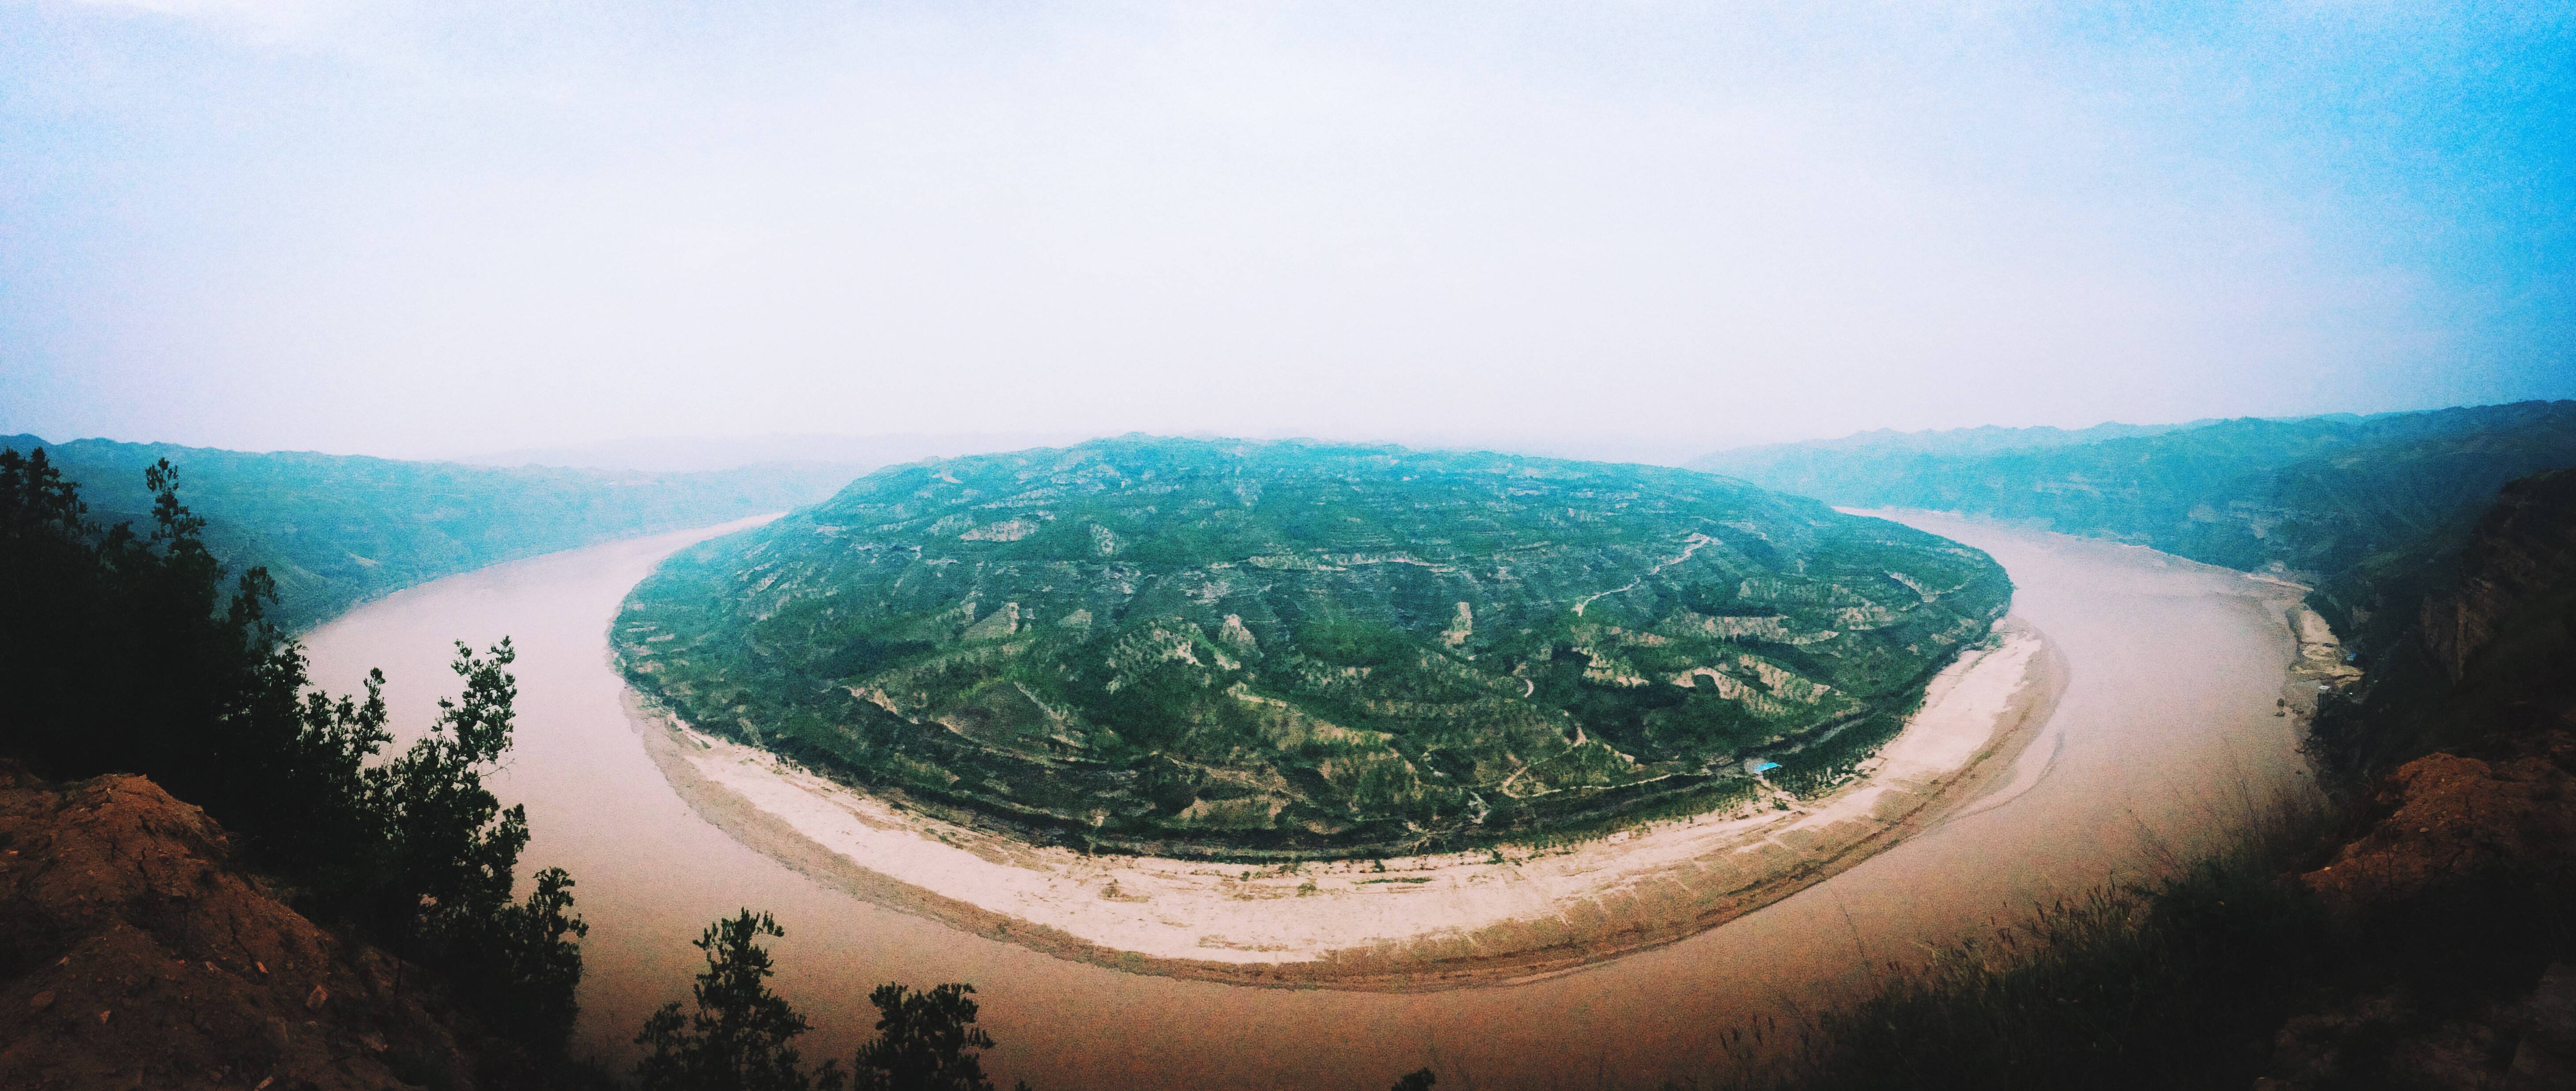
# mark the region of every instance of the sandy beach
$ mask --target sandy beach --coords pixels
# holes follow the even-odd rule
[[[1636,827],[1572,845],[1265,867],[1134,856],[1095,855],[1027,844],[930,817],[798,768],[764,751],[696,731],[630,692],[627,705],[654,763],[698,813],[739,840],[819,880],[884,906],[1061,956],[1139,972],[1258,985],[1407,990],[1486,984],[1540,976],[1686,937],[1766,905],[1847,868],[1973,798],[2050,714],[2065,671],[2043,635],[2024,621],[2010,617],[1931,681],[1922,707],[1856,778],[1821,798],[1801,800],[1771,789],[1734,810]]]
[[[757,807],[721,817],[685,798],[643,743],[606,634],[622,596],[673,549],[746,524],[603,545],[452,577],[360,607],[309,638],[316,678],[344,690],[381,665],[400,738],[417,737],[453,686],[450,639],[516,642],[522,722],[511,755],[492,783],[505,802],[526,805],[534,835],[522,868],[568,867],[588,923],[578,1049],[624,1059],[640,1021],[665,1001],[683,1000],[702,963],[690,943],[711,920],[747,907],[777,915],[777,987],[814,1020],[808,1056],[844,1055],[873,1032],[869,990],[881,983],[973,982],[999,1046],[987,1059],[999,1078],[1070,1090],[1160,1086],[1343,1089],[1430,1064],[1500,1087],[1639,1086],[1707,1074],[1732,1029],[1852,994],[1935,946],[1985,934],[2040,902],[2151,874],[2236,836],[2277,800],[2311,791],[2298,747],[2305,710],[2341,655],[2297,609],[2299,588],[2129,547],[1921,513],[1883,514],[1989,551],[2015,578],[2014,616],[2045,635],[2051,678],[2018,729],[1914,816],[1757,894],[1770,903],[1751,912],[1713,892],[1700,901],[1641,864],[1628,891],[1602,894],[1575,922],[1589,946],[1554,946],[1508,922],[1478,940],[1516,957],[1438,961],[1417,948],[1372,983],[1354,981],[1371,946],[1326,961],[1289,953],[1187,948],[1158,968],[1057,927],[1026,924],[856,865]],[[1336,873],[1313,873],[1285,883],[1273,905],[1315,907]],[[1264,989],[1321,968],[1358,987]],[[1470,974],[1494,987],[1439,989],[1441,973]],[[1102,899],[1094,879],[1089,902],[1135,915],[1155,906]],[[1791,852],[1814,829],[1773,831]],[[1342,935],[1377,936],[1362,923],[1336,923]],[[1376,872],[1337,877],[1355,891]],[[1569,865],[1542,859],[1509,873]],[[1320,893],[1294,897],[1307,877]]]

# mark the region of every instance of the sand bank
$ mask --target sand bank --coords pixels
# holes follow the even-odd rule
[[[698,813],[743,843],[817,879],[884,906],[1060,956],[1137,972],[1247,984],[1397,990],[1453,987],[1543,976],[1686,937],[1752,911],[1843,870],[1966,803],[1991,783],[2048,714],[2065,682],[2060,658],[2034,627],[2008,617],[1985,648],[1972,649],[1933,679],[1921,709],[1855,780],[1819,799],[1799,800],[1774,790],[1729,812],[1659,822],[1569,846],[1265,867],[1146,857],[1094,855],[1024,843],[925,816],[795,767],[764,751],[697,732],[630,692],[627,706],[655,764]]]
[[[2310,792],[2297,707],[2279,715],[2290,668],[2327,650],[2286,625],[2298,589],[2150,551],[1919,512],[1890,517],[1990,552],[2016,581],[2013,612],[2046,634],[2066,688],[2016,758],[1981,761],[1968,805],[1950,805],[1829,866],[1836,875],[1716,927],[1622,957],[1507,987],[1420,991],[1253,988],[1109,969],[1118,958],[1066,959],[994,937],[1007,919],[957,902],[965,929],[885,906],[923,893],[849,864],[798,834],[784,843],[817,856],[800,871],[706,822],[641,746],[606,637],[621,600],[670,552],[730,527],[614,543],[451,577],[359,608],[309,637],[314,676],[353,689],[371,666],[385,668],[396,733],[406,740],[428,730],[436,696],[453,696],[452,638],[483,645],[509,635],[519,649],[520,723],[509,763],[488,782],[507,804],[525,804],[534,833],[521,872],[562,865],[579,879],[577,910],[588,920],[577,1051],[628,1061],[636,1027],[665,1001],[685,1001],[701,957],[691,944],[710,921],[750,906],[781,921],[776,987],[813,1020],[806,1056],[844,1056],[875,1035],[868,992],[880,983],[972,982],[999,1047],[985,1055],[997,1079],[1068,1091],[1171,1085],[1344,1091],[1429,1064],[1487,1087],[1656,1086],[1722,1071],[1738,1028],[1851,996],[1926,950],[1987,934],[2036,904],[2150,876],[2233,841],[2280,796]],[[885,883],[884,900],[850,896],[852,875]]]

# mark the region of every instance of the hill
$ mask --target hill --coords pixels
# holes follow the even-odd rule
[[[416,967],[315,925],[279,899],[265,880],[238,867],[229,835],[203,813],[140,776],[114,775],[59,786],[38,780],[10,761],[0,762],[0,905],[0,1011],[0,1086],[17,1088],[240,1087],[346,1088],[563,1086],[559,1078],[466,1013]]]
[[[2201,421],[2183,424],[2137,425],[2112,422],[2072,431],[2053,427],[2007,427],[1990,425],[1958,429],[1914,432],[1874,429],[1835,439],[1770,444],[1726,450],[1691,461],[1689,467],[1752,480],[1779,491],[1819,496],[1918,471],[1934,461],[2084,445],[2111,439],[2146,437],[2191,429],[2215,422]]]
[[[954,816],[1154,852],[1387,854],[1435,843],[1534,834],[1649,808],[1691,807],[1743,783],[1745,759],[1770,756],[1813,778],[1844,770],[1894,731],[1929,677],[2006,610],[2010,583],[1985,555],[1920,532],[1685,470],[1292,442],[1256,443],[1131,438],[890,468],[860,479],[825,504],[676,555],[632,594],[613,632],[629,678],[689,721]]]
[[[149,525],[152,501],[143,470],[165,457],[179,470],[186,503],[209,520],[208,545],[229,569],[266,566],[278,586],[277,618],[291,630],[311,626],[360,602],[415,584],[484,566],[593,543],[791,508],[821,500],[867,466],[823,463],[777,464],[703,473],[650,473],[532,466],[492,467],[294,452],[257,453],[92,439],[55,444],[25,435],[0,437],[0,448],[29,452],[39,447],[78,486],[94,520]]]
[[[2340,807],[2311,821],[2274,824],[2235,847],[2180,861],[2170,874],[2042,907],[1999,937],[1939,950],[1922,970],[1890,973],[1858,1004],[1821,1012],[1793,1032],[1804,1051],[1765,1068],[1722,1074],[1708,1086],[1796,1091],[1888,1087],[2560,1088],[2576,1079],[2576,755],[2576,578],[2576,469],[2515,480],[2467,527],[2400,552],[2423,570],[2403,604],[2403,632],[2370,682],[2317,720],[2317,753],[2354,788]]]
[[[2184,426],[2152,435],[2064,433],[2066,441],[1980,451],[1969,430],[1858,444],[1842,441],[1718,452],[1692,466],[1847,506],[1924,508],[2030,522],[2066,532],[2111,538],[2249,571],[2273,563],[2308,572],[2333,574],[2436,533],[2462,531],[2507,481],[2576,462],[2576,402],[2561,401],[2375,415],[2272,420],[2250,418]]]

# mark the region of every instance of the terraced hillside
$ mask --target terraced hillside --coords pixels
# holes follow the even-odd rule
[[[1667,812],[1741,794],[1748,759],[1771,757],[1814,780],[1843,769],[1893,732],[1929,677],[2005,612],[2011,585],[1984,554],[1920,532],[1690,471],[1368,447],[1128,439],[895,467],[862,478],[825,504],[679,554],[632,593],[613,634],[629,678],[688,721],[955,816],[1119,848],[1254,857],[1280,853],[1366,855],[1534,834],[1648,808]]]

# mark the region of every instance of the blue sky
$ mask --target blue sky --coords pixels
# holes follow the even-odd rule
[[[2576,395],[2576,22],[2563,7],[2362,3],[2223,6],[1861,5],[1824,17],[1802,4],[422,5],[152,0],[134,4],[0,3],[0,431],[425,456],[667,435],[1202,432],[1484,444],[1667,460],[1738,443],[1904,428],[2367,411]]]

